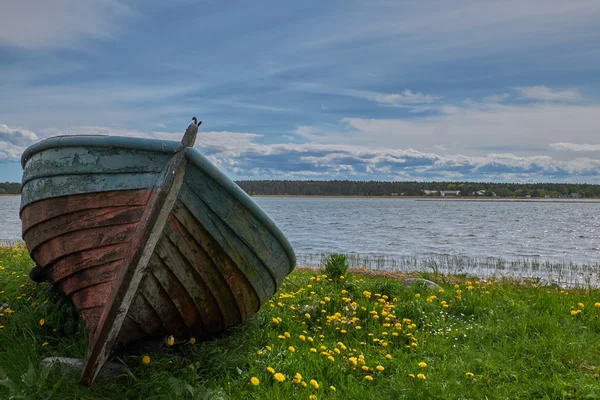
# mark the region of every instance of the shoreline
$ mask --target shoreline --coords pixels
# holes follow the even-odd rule
[[[495,202],[546,202],[550,203],[554,202],[593,203],[600,203],[600,198],[517,198],[513,197],[509,198],[493,198],[469,196],[460,197],[450,196],[437,196],[433,197],[429,196],[391,196],[389,195],[377,196],[341,195],[250,195],[250,197],[257,198],[341,198],[364,199],[380,198],[401,199],[411,199],[421,201],[472,201]]]
[[[509,198],[493,198],[473,196],[457,197],[453,196],[393,196],[389,195],[375,196],[345,195],[248,195],[253,198],[317,198],[326,199],[330,198],[335,199],[341,198],[360,199],[410,199],[420,201],[442,201],[477,202],[535,202],[558,203],[600,203],[600,198],[517,198],[513,197]],[[20,197],[22,194],[0,194],[0,197]]]

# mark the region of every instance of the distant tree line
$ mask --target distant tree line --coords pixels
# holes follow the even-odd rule
[[[324,181],[259,180],[261,181],[241,181],[235,182],[250,195],[288,195],[325,196],[439,196],[441,191],[459,191],[458,196],[516,197],[530,197],[534,198],[555,197],[580,197],[585,198],[600,197],[600,185],[586,184],[538,183],[533,184],[453,182],[395,182],[373,181],[348,181],[342,180]]]
[[[441,191],[459,191],[458,196],[516,197],[529,197],[533,198],[558,197],[600,198],[600,185],[586,184],[538,183],[533,184],[453,182],[396,182],[374,181],[348,181],[344,180],[322,181],[258,180],[260,181],[236,181],[238,185],[250,195],[286,195],[319,196],[439,196]],[[0,183],[0,194],[20,194],[22,184],[13,182]]]
[[[10,182],[3,182],[5,183],[0,183],[0,195],[3,194],[20,194],[21,192],[21,185],[20,183]]]

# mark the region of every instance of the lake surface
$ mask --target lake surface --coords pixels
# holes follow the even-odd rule
[[[590,270],[582,271],[576,268],[570,275],[595,274],[600,260],[600,202],[546,201],[516,202],[379,198],[330,198],[256,197],[255,201],[274,219],[288,237],[298,256],[298,264],[318,264],[325,253],[338,252],[350,254],[352,265],[380,268],[428,268],[422,262],[435,262],[435,267],[452,272],[472,272],[474,268],[480,273],[489,274],[513,269],[526,270],[530,276],[534,270],[553,268],[553,264],[596,265]],[[19,196],[0,197],[0,241],[20,239]],[[498,264],[499,258],[507,263]]]

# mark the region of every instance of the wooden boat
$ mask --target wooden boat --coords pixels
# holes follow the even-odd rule
[[[166,336],[208,338],[248,319],[274,294],[295,266],[295,255],[284,235],[270,218],[230,179],[192,147],[200,124],[195,121],[188,128],[181,143],[177,142],[110,136],[65,136],[49,138],[29,147],[22,156],[23,173],[21,206],[22,234],[32,257],[44,277],[70,297],[79,311],[89,335],[89,346],[81,377],[82,384],[90,385],[113,350],[144,338]]]

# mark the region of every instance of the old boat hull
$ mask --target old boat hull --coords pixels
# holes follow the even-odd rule
[[[81,381],[90,384],[114,347],[127,345],[142,338],[162,336],[209,338],[249,318],[272,296],[295,265],[294,253],[285,237],[269,217],[236,185],[194,149],[182,147],[179,143],[114,137],[85,137],[52,138],[31,147],[22,155],[24,168],[21,213],[23,236],[33,259],[41,266],[47,279],[71,298],[80,313],[88,332],[90,345]]]

